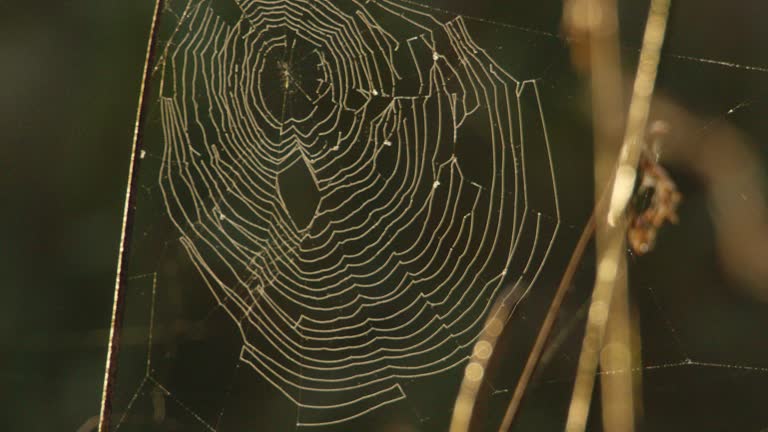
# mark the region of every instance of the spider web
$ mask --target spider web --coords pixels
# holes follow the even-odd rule
[[[464,19],[400,1],[242,1],[235,3],[192,0],[165,12],[176,16],[155,71],[160,142],[149,142],[147,154],[159,159],[157,185],[146,190],[155,201],[159,197],[187,258],[199,272],[196,287],[206,286],[215,300],[215,313],[225,312],[240,339],[239,364],[296,405],[295,426],[320,426],[342,423],[408,397],[404,385],[463,365],[502,286],[513,286],[508,301],[517,301],[534,286],[554,243],[560,224],[557,190],[538,82],[516,78],[474,41]],[[163,385],[154,373],[156,361],[148,357],[144,381]],[[209,430],[217,427],[191,407],[188,411]],[[156,273],[152,273],[152,296],[156,296]],[[536,208],[531,208],[531,190],[537,195]],[[118,431],[126,419],[116,421]]]
[[[180,240],[222,308],[235,320],[244,341],[240,358],[300,408],[298,426],[339,423],[405,397],[400,380],[430,375],[463,363],[493,298],[502,286],[526,225],[534,226],[537,238],[529,248],[530,260],[518,277],[539,272],[558,229],[540,233],[540,217],[528,212],[523,146],[515,150],[515,132],[525,133],[518,117],[522,92],[536,92],[536,84],[516,81],[472,42],[461,17],[444,23],[428,14],[396,2],[334,4],[330,2],[241,2],[242,18],[231,26],[205,2],[189,4],[179,25],[187,31],[172,39],[163,70],[161,112],[165,140],[160,185],[169,215],[182,235]],[[461,164],[467,152],[484,154],[486,165],[467,174]],[[483,128],[483,142],[464,129]]]
[[[152,84],[154,102],[145,134],[135,236],[130,263],[126,319],[112,422],[113,430],[375,430],[445,430],[463,368],[492,304],[503,290],[516,308],[512,349],[526,354],[542,311],[522,304],[522,299],[551,293],[582,223],[562,220],[584,221],[581,204],[591,202],[589,155],[577,149],[591,148],[591,137],[563,129],[561,117],[574,115],[564,101],[572,97],[566,47],[555,34],[401,0],[335,1],[178,0],[166,3]],[[709,361],[686,350],[674,323],[648,287],[649,303],[671,341],[662,354],[637,371],[604,371],[600,373],[648,373],[697,367],[765,374],[766,369],[745,363]],[[491,387],[495,405],[505,403],[517,370],[513,365]],[[572,369],[547,371],[537,378],[542,392],[573,379]],[[572,367],[567,352],[579,335],[560,330],[568,340],[552,342],[560,362]],[[749,70],[754,67],[675,55],[686,62]],[[577,322],[585,293],[579,292],[569,313]],[[576,285],[590,286],[589,274],[582,274]]]

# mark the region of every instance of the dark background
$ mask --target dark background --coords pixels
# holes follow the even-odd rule
[[[0,383],[0,422],[4,431],[76,430],[85,419],[97,413],[103,370],[107,324],[111,312],[110,308],[129,151],[151,8],[150,1],[86,1],[72,2],[0,2],[0,140],[0,196],[3,230],[0,252],[3,299],[0,308]]]
[[[84,0],[79,2],[0,3],[0,294],[0,428],[12,431],[73,431],[98,412],[126,178],[142,65],[153,4],[150,0],[115,1]],[[701,363],[768,368],[767,308],[724,272],[716,252],[705,184],[683,166],[672,166],[672,172],[685,195],[680,226],[663,231],[656,253],[631,261],[633,292],[640,309],[647,364],[673,364],[687,356]],[[766,72],[674,57],[680,56],[767,67],[768,4],[757,0],[708,0],[675,4],[658,87],[699,117],[733,121],[751,138],[757,156],[766,156]],[[647,430],[760,430],[768,426],[768,372],[741,368],[692,366],[644,371]],[[533,56],[559,33],[560,2],[485,1],[469,3],[453,0],[438,6],[459,13],[486,18],[547,33],[539,39],[532,32],[519,33]],[[552,371],[541,378],[529,397],[519,430],[558,430],[570,387],[569,370],[579,345],[565,345]],[[559,141],[553,150],[563,178],[573,180],[570,185],[589,197],[591,140],[587,109],[559,119]],[[623,49],[630,66],[636,56],[647,3],[622,1]],[[572,243],[589,214],[589,201],[570,203],[564,238]],[[579,81],[563,79],[549,90],[571,98],[583,97]],[[588,288],[591,283],[591,263],[584,264],[577,283]],[[736,118],[727,117],[727,111],[745,101],[751,102]],[[567,54],[552,54],[560,70],[565,70]],[[576,312],[581,302],[574,300],[570,312]],[[531,299],[532,311],[543,301]],[[437,430],[425,422],[423,430]]]

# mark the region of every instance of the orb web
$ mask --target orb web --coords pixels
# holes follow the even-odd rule
[[[308,426],[340,423],[406,397],[402,381],[430,376],[463,364],[502,285],[514,285],[518,300],[535,282],[556,237],[560,222],[556,188],[537,83],[515,79],[474,41],[462,17],[444,19],[412,4],[395,0],[357,1],[288,0],[236,2],[236,8],[225,12],[217,1],[193,0],[188,3],[160,61],[160,112],[164,145],[159,184],[168,215],[176,227],[185,250],[218,303],[238,327],[242,341],[240,360],[299,407],[297,425]],[[531,178],[526,171],[526,124],[533,117],[544,135],[539,151],[546,155],[545,174]],[[528,206],[531,187],[542,189],[555,211],[550,224]]]

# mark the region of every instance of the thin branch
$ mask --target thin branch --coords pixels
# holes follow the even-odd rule
[[[587,224],[583,230],[550,305],[520,377],[515,388],[513,395],[499,429],[500,432],[504,432],[510,429],[520,405],[530,379],[538,364],[542,351],[549,336],[565,296],[571,284],[577,268],[581,261],[585,250],[594,233],[596,208],[592,213]]]
[[[135,195],[137,187],[139,167],[141,159],[140,155],[143,145],[142,137],[148,104],[147,96],[151,74],[151,66],[154,61],[158,27],[163,8],[163,0],[156,0],[149,34],[141,84],[131,152],[119,250],[108,346],[98,428],[98,432],[108,432],[110,427],[113,394],[117,371],[117,360],[120,347],[121,333],[125,304],[126,278],[126,271],[125,264],[129,256],[135,206]]]

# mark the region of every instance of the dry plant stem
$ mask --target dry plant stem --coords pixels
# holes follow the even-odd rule
[[[616,0],[587,0],[589,15],[589,41],[593,51],[590,60],[590,87],[592,92],[595,166],[594,167],[595,199],[606,190],[610,190],[621,145],[625,124],[624,78],[621,68],[619,40],[619,27]],[[606,335],[606,346],[613,347],[605,352],[612,354],[601,358],[600,365],[605,370],[632,370],[631,356],[613,354],[632,351],[630,347],[632,339],[630,335],[631,328],[627,325],[630,308],[626,272],[622,271],[616,274],[614,285],[615,294],[608,312],[609,330]],[[608,432],[628,432],[633,430],[635,413],[633,400],[640,400],[629,374],[618,374],[601,376],[603,427]],[[607,252],[609,234],[605,207],[597,212],[595,226],[595,247],[598,260]],[[623,256],[618,259],[622,269],[626,269],[626,260]]]
[[[506,302],[512,289],[508,288],[499,296],[499,299],[493,307],[485,324],[484,330],[475,344],[471,358],[464,371],[464,377],[455,403],[449,432],[467,432],[471,430],[474,421],[473,414],[476,414],[477,408],[478,394],[486,374],[500,335],[514,308],[508,305],[516,302]]]
[[[553,326],[566,293],[571,285],[576,270],[583,257],[584,252],[594,232],[595,224],[595,210],[591,215],[586,226],[583,230],[546,314],[520,377],[515,388],[513,395],[499,429],[500,432],[504,432],[509,430],[513,422],[531,377],[537,366],[542,352]]]
[[[627,276],[627,259],[622,255],[618,262],[619,266],[616,276],[606,326],[604,340],[599,353],[599,366],[602,371],[624,371],[620,373],[603,374],[600,378],[602,401],[602,413],[603,429],[608,432],[632,431],[641,410],[637,403],[641,400],[640,385],[634,379],[633,368],[641,365],[639,353],[639,329],[630,312],[631,306]]]
[[[579,432],[585,429],[594,383],[598,360],[598,356],[602,343],[605,327],[612,298],[615,281],[619,268],[619,263],[617,259],[623,253],[624,245],[624,237],[619,233],[615,233],[607,240],[603,258],[598,264],[596,282],[587,319],[587,325],[578,364],[577,373],[567,419],[565,430],[569,432]]]
[[[665,35],[671,0],[652,0],[645,31],[627,119],[627,124],[613,186],[613,190],[608,210],[608,224],[613,225],[623,214],[631,197],[637,175],[638,164],[643,148],[643,142],[646,131],[662,47]]]
[[[610,192],[625,125],[624,81],[620,65],[620,53],[618,37],[618,19],[615,0],[569,0],[565,5],[564,24],[572,40],[571,49],[575,68],[586,74],[590,82],[594,139],[594,168],[595,200],[602,202],[602,195]],[[610,419],[621,417],[630,420],[623,424],[634,424],[633,402],[635,390],[632,381],[623,375],[612,375],[601,378],[604,392],[603,405],[605,431],[632,431],[631,427],[618,427]],[[619,294],[609,313],[611,325],[627,322],[628,302],[627,289],[625,273],[617,274],[616,283]],[[604,256],[607,247],[607,232],[606,207],[596,209],[595,234],[596,257]],[[629,329],[624,325],[608,333],[611,345],[625,347],[630,345]],[[611,356],[612,366],[602,364],[603,368],[631,369],[630,357]],[[622,351],[614,348],[612,352]]]
[[[596,215],[604,215],[606,211],[604,195],[610,191],[602,185],[608,185],[616,158],[617,151],[603,151],[619,141],[623,124],[621,92],[622,88],[619,64],[619,48],[616,36],[617,24],[614,0],[569,0],[564,5],[564,22],[566,30],[574,41],[572,47],[573,60],[577,69],[590,72],[593,85],[592,101],[595,120],[594,124],[596,147],[602,150],[595,152],[596,191],[603,191],[602,196],[596,194],[596,207],[583,231],[549,308],[517,384],[499,429],[500,432],[508,431],[514,420],[530,380],[539,362],[542,352],[576,268],[590,239],[596,230]]]
[[[112,399],[117,371],[117,358],[120,346],[122,321],[124,313],[126,282],[125,265],[129,254],[135,204],[135,192],[137,188],[138,174],[142,144],[143,127],[145,122],[148,102],[147,94],[148,84],[151,74],[151,67],[154,57],[158,26],[162,9],[163,0],[156,0],[152,22],[150,28],[141,84],[133,138],[122,224],[112,311],[107,351],[105,372],[98,425],[98,432],[108,432],[110,427],[112,404]]]
[[[598,251],[597,275],[576,377],[573,393],[566,423],[566,432],[582,432],[585,428],[593,390],[599,352],[602,347],[606,324],[618,277],[626,278],[623,271],[626,265],[624,253],[626,229],[625,210],[631,196],[637,173],[637,167],[648,117],[668,15],[670,0],[652,0],[649,16],[646,25],[637,73],[634,84],[625,133],[619,157],[619,162],[613,182],[603,240],[605,245],[604,249]],[[625,427],[633,428],[633,419],[625,419]],[[605,221],[598,219],[598,226]]]

